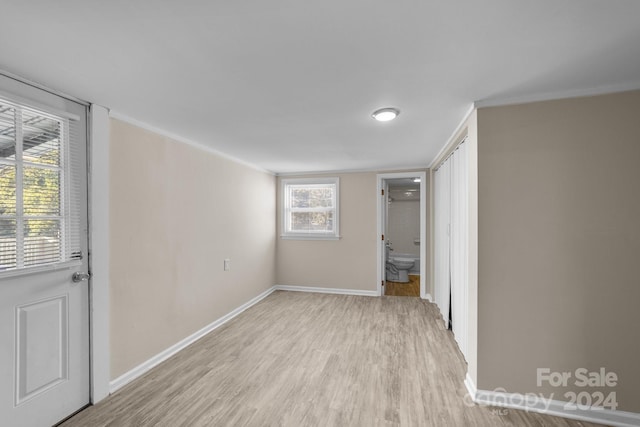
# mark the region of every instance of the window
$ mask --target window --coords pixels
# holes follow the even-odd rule
[[[70,189],[73,185],[68,167],[69,157],[70,120],[4,100],[0,98],[0,272],[62,262],[80,258],[79,237],[68,230],[76,223],[76,216],[69,214],[79,198]]]
[[[314,239],[339,239],[339,212],[338,208],[339,196],[339,178],[312,178],[310,179],[282,179],[283,209],[283,238]]]

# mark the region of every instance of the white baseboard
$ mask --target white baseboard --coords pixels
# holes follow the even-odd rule
[[[259,295],[227,314],[163,351],[155,356],[132,369],[109,383],[110,393],[113,393],[127,384],[144,374],[157,365],[180,351],[230,320],[268,296],[275,291],[275,287],[271,287]]]
[[[635,427],[640,426],[640,413],[636,413],[591,407],[588,409],[566,409],[568,402],[547,399],[546,404],[539,399],[531,400],[524,398],[523,394],[497,391],[478,390],[468,373],[464,383],[471,398],[476,404],[508,408],[533,412],[600,424],[603,424],[615,427]]]
[[[431,294],[427,293],[424,298],[426,300],[430,302],[434,302],[433,301]]]
[[[469,374],[467,372],[464,382],[465,387],[467,388],[468,394],[472,399],[475,403],[476,401],[477,389],[474,382],[471,378]]]
[[[334,288],[314,287],[303,286],[281,285],[274,285],[275,290],[291,291],[302,292],[323,293],[334,294],[346,295],[369,296],[378,296],[378,292],[374,290],[365,290],[343,289]]]

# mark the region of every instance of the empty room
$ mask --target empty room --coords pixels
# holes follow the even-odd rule
[[[144,0],[103,2],[34,0],[2,3],[0,33],[0,425],[9,427],[164,426],[550,426],[559,427],[640,426],[640,196],[640,2],[633,0],[519,0],[258,2]]]

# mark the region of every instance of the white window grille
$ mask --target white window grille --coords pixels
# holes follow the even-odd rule
[[[282,179],[283,211],[283,238],[314,239],[339,239],[339,178],[331,178],[287,179]]]

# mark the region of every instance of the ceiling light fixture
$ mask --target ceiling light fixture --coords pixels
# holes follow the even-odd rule
[[[389,121],[394,119],[399,115],[400,111],[397,108],[389,107],[385,108],[379,109],[373,112],[372,116],[375,120],[383,122]]]
[[[421,182],[421,178],[414,178],[413,181],[415,183],[419,183]]]

